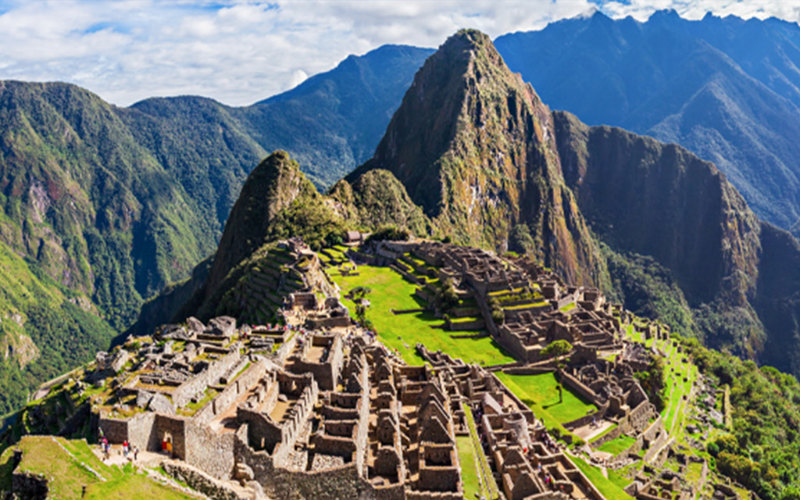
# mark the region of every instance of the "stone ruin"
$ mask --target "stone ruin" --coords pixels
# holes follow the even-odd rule
[[[622,307],[608,302],[599,290],[585,287],[567,287],[552,273],[526,259],[505,260],[486,250],[429,241],[423,241],[404,248],[430,266],[438,268],[439,278],[452,280],[459,292],[473,296],[479,304],[485,325],[499,344],[521,362],[531,363],[543,360],[541,351],[554,340],[566,340],[573,345],[597,352],[618,351],[621,347]],[[492,301],[501,302],[504,317],[502,323],[496,324],[490,313]]]

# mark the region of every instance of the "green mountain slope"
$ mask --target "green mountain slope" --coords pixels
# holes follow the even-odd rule
[[[350,57],[334,70],[312,78],[294,90],[245,108],[230,108],[210,99],[191,97],[146,100],[125,109],[112,106],[87,90],[61,83],[0,82],[0,241],[52,279],[51,286],[87,296],[93,317],[89,322],[104,322],[103,330],[127,328],[136,318],[144,301],[169,284],[174,303],[180,305],[195,292],[192,286],[209,266],[198,268],[193,280],[185,281],[194,267],[215,250],[222,230],[247,174],[270,150],[283,147],[298,153],[316,183],[327,186],[367,157],[418,66],[429,50],[388,46],[359,57]],[[23,394],[29,382],[8,385],[10,393]],[[62,314],[59,304],[42,301],[56,315]],[[144,311],[158,309],[158,302],[149,302]],[[87,342],[85,348],[92,350],[101,345]],[[60,339],[52,345],[70,349]],[[6,369],[7,360],[0,359],[0,371]],[[59,350],[58,357],[73,355]],[[0,281],[0,287],[15,285]]]
[[[3,388],[0,392],[0,413],[4,414],[19,407],[25,400],[31,390],[44,380],[53,377],[94,358],[96,351],[105,349],[115,333],[109,325],[98,318],[87,296],[69,290],[53,281],[33,263],[26,262],[5,244],[0,242],[0,279],[4,285],[0,289],[0,382]]]

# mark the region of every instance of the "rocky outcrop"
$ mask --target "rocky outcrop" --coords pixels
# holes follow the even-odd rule
[[[411,200],[405,187],[391,172],[381,169],[374,169],[366,172],[355,179],[352,185],[345,180],[341,180],[331,189],[330,200],[336,210],[342,217],[368,228],[377,228],[390,225],[406,228],[416,235],[421,236],[430,235],[433,229],[431,222],[425,215],[420,207]]]

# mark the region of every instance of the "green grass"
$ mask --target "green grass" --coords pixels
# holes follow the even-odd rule
[[[397,349],[404,360],[411,365],[419,365],[425,363],[415,350],[416,343],[421,343],[433,351],[441,350],[468,363],[491,365],[513,362],[515,360],[504,352],[500,346],[489,337],[475,338],[453,338],[450,336],[476,333],[444,330],[444,320],[435,318],[433,314],[428,312],[396,315],[390,311],[421,308],[422,304],[413,295],[416,287],[390,268],[364,265],[358,267],[359,276],[342,276],[338,271],[330,270],[330,275],[339,285],[345,293],[358,286],[369,287],[372,291],[367,297],[371,304],[367,312],[367,318],[372,321],[379,338],[384,344],[393,349]],[[355,304],[351,301],[345,300],[351,312],[355,312]]]
[[[614,430],[617,426],[617,424],[614,424],[600,434],[591,439],[592,443],[597,441],[607,434]]]
[[[588,413],[597,409],[595,405],[585,401],[566,387],[563,387],[563,400],[560,404],[556,387],[558,383],[554,373],[549,373],[533,375],[511,375],[498,371],[497,376],[513,393],[529,406],[536,416],[544,421],[545,425],[549,428],[563,424],[584,416]]]
[[[495,499],[499,497],[499,491],[487,459],[482,449],[478,435],[477,429],[471,409],[466,403],[462,403],[469,431],[469,439],[471,444],[473,455],[473,463],[477,464],[475,480],[478,480],[478,474],[483,478],[481,484],[482,497],[491,499]],[[467,495],[465,489],[465,498],[475,498]],[[464,466],[463,463],[461,466],[463,471]]]
[[[635,438],[624,435],[620,435],[620,436],[599,446],[597,449],[599,451],[611,453],[616,456],[631,447],[636,442]]]
[[[459,462],[461,468],[463,489],[465,498],[476,498],[476,494],[483,497],[484,491],[478,477],[478,471],[471,439],[469,436],[457,436],[456,440]]]
[[[623,477],[613,470],[607,470],[608,478],[604,477],[600,469],[590,465],[578,457],[569,457],[573,462],[595,486],[607,500],[626,499],[634,498],[624,492],[624,488],[630,481]]]
[[[575,302],[571,302],[567,304],[558,309],[563,312],[568,312],[575,308],[576,307],[576,303]]]
[[[82,486],[88,487],[85,498],[101,500],[116,499],[146,499],[155,498],[171,500],[188,499],[192,497],[163,485],[135,472],[132,467],[127,466],[123,469],[105,464],[96,457],[85,441],[70,441],[49,436],[26,436],[17,445],[23,452],[23,458],[16,470],[45,475],[48,480],[50,491],[49,497],[69,500],[81,498]],[[9,489],[12,469],[13,448],[8,448],[0,458],[0,489]],[[102,481],[94,472],[102,476]]]

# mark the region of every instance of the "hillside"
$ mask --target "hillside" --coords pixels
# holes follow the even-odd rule
[[[93,358],[96,351],[106,347],[116,332],[96,316],[93,306],[86,296],[72,291],[56,283],[32,263],[24,261],[4,243],[0,243],[0,278],[3,284],[0,294],[0,352],[3,361],[0,365],[0,383],[4,389],[0,393],[0,414],[5,414],[20,407],[25,402],[29,392],[39,384]]]
[[[522,73],[552,108],[569,111],[590,125],[613,125],[683,146],[720,168],[761,218],[786,229],[794,229],[800,217],[800,171],[797,166],[800,105],[800,76],[795,69],[800,59],[800,30],[796,24],[772,18],[743,20],[734,16],[722,18],[709,14],[700,20],[681,19],[674,11],[660,11],[641,23],[631,18],[612,20],[598,11],[592,16],[558,21],[539,31],[503,35],[495,43],[511,69]]]
[[[43,274],[52,279],[43,286],[56,295],[62,289],[87,297],[89,322],[102,330],[103,342],[93,341],[78,349],[71,363],[84,360],[83,349],[94,350],[135,321],[144,302],[169,284],[172,291],[180,290],[179,281],[187,279],[195,266],[214,251],[229,213],[250,170],[271,150],[282,147],[296,152],[316,183],[327,186],[365,158],[381,132],[427,50],[388,46],[359,57],[350,57],[332,71],[313,77],[294,90],[244,108],[232,108],[202,97],[151,98],[124,109],[110,105],[90,92],[72,85],[0,81],[0,243],[29,262],[30,281]],[[58,351],[40,361],[41,375],[9,379],[8,395],[16,405],[35,384],[66,367],[54,361],[74,354]],[[7,357],[0,361],[0,369],[19,373]],[[193,293],[189,290],[174,301],[179,306]],[[11,337],[0,336],[0,343],[15,342]],[[15,282],[0,282],[0,286],[14,288]],[[56,338],[53,346],[62,346],[64,339]],[[51,314],[62,315],[57,305]]]

